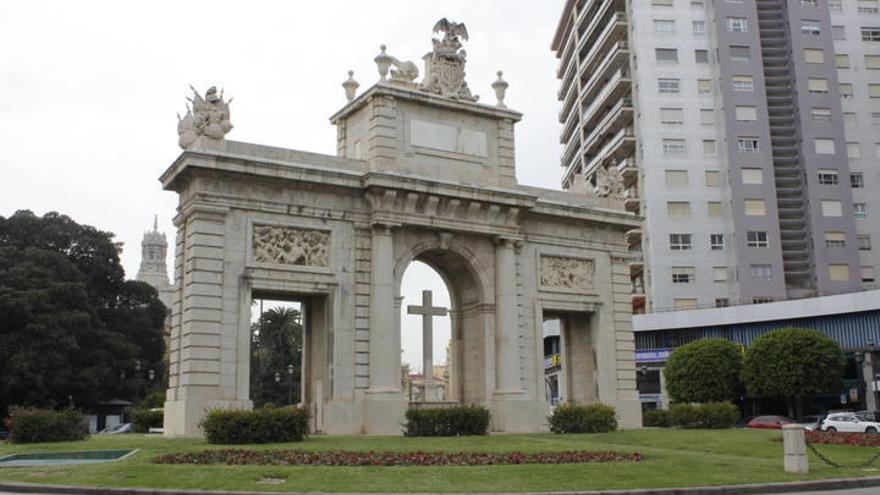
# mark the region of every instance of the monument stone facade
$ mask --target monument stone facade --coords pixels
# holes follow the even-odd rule
[[[343,84],[347,102],[330,120],[337,127],[337,157],[234,141],[197,131],[180,142],[184,150],[160,179],[165,189],[179,193],[169,387],[165,409],[165,436],[200,436],[199,422],[210,408],[252,408],[249,395],[251,299],[259,297],[299,300],[304,310],[303,404],[312,411],[312,430],[332,434],[400,434],[407,401],[401,386],[400,284],[406,267],[416,259],[434,268],[445,280],[450,296],[451,339],[447,401],[488,406],[492,414],[491,430],[501,432],[545,431],[550,407],[544,397],[542,325],[546,318],[561,318],[569,336],[569,400],[586,404],[600,402],[615,406],[621,427],[640,427],[642,418],[636,390],[626,232],[639,227],[639,218],[624,211],[618,198],[582,195],[519,185],[516,178],[514,126],[523,116],[503,104],[507,83],[500,78],[492,84],[498,104],[479,104],[465,81],[465,25],[442,20],[434,29],[443,35],[433,41],[420,82],[415,64],[389,56],[384,46],[376,60],[381,80],[359,94],[352,73]],[[228,104],[215,94],[212,106],[226,110],[208,114],[212,129],[230,129]]]

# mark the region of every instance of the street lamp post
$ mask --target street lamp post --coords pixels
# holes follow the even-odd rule
[[[287,367],[288,379],[288,405],[292,405],[293,393],[293,383],[294,365],[290,363]]]

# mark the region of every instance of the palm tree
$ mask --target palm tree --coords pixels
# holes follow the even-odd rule
[[[251,325],[251,399],[257,407],[270,403],[280,405],[289,403],[288,380],[292,380],[294,393],[292,403],[299,402],[299,386],[302,364],[302,346],[303,332],[301,311],[293,308],[277,307],[264,311],[257,322]],[[288,373],[289,365],[293,365],[293,373],[291,377]],[[280,380],[275,380],[278,373]]]

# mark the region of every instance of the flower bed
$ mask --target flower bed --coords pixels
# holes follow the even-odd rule
[[[459,452],[455,453],[433,452],[357,452],[349,451],[311,452],[299,450],[266,450],[222,449],[188,453],[178,453],[161,456],[153,461],[159,464],[214,464],[237,465],[276,465],[297,466],[302,465],[325,466],[472,466],[534,464],[547,464],[636,461],[642,460],[642,455],[638,453],[572,451],[531,453],[512,452],[500,453]]]
[[[825,432],[807,431],[805,434],[807,442],[814,444],[847,445],[853,446],[876,447],[880,447],[880,435],[876,434]]]

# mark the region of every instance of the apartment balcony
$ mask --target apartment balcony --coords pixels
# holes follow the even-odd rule
[[[638,214],[640,209],[640,196],[639,191],[637,187],[633,187],[625,190],[624,201],[624,206],[625,210],[633,213]]]
[[[565,122],[561,132],[559,140],[560,144],[564,144],[570,141],[572,137],[573,132],[578,128],[579,118],[578,112],[573,111],[569,113],[567,121]]]
[[[590,104],[584,108],[581,113],[582,118],[581,123],[585,131],[590,132],[593,128],[597,127],[600,120],[606,114],[607,110],[617,105],[621,99],[630,95],[632,80],[622,69],[615,72],[602,89],[595,97],[588,100],[581,98],[582,102],[590,101]],[[631,101],[629,107],[632,107]]]
[[[585,132],[584,144],[583,149],[586,154],[590,155],[603,144],[609,135],[613,135],[617,133],[622,129],[631,125],[634,113],[631,98],[620,98],[603,113],[601,119],[594,123],[595,119],[590,119],[585,115],[582,124],[582,128]],[[599,115],[599,109],[591,109],[591,118]]]
[[[619,41],[614,44],[609,52],[600,60],[587,62],[587,70],[582,71],[581,84],[581,93],[578,100],[585,101],[589,101],[595,98],[595,95],[607,86],[609,80],[622,70],[625,76],[629,76],[629,58],[630,52],[628,44],[624,41]]]
[[[638,180],[639,171],[633,158],[627,158],[617,163],[616,167],[623,181],[624,187],[632,187]]]
[[[561,107],[558,113],[558,119],[560,123],[563,123],[570,118],[570,114],[578,107],[576,105],[577,101],[578,89],[577,85],[572,85],[569,90],[564,99]]]
[[[576,75],[578,71],[577,66],[573,58],[565,69],[565,71],[560,79],[560,86],[557,92],[557,99],[562,100],[576,85],[573,84]]]
[[[590,42],[587,38],[581,38],[579,43],[580,77],[591,72],[590,61],[600,59],[618,42],[627,40],[628,21],[624,12],[617,12],[612,16],[603,30]]]
[[[625,0],[611,0],[602,2],[592,2],[580,11],[577,25],[578,31],[578,52],[582,54],[586,46],[594,44],[603,35],[601,30],[605,27],[619,15],[625,15],[626,5]]]
[[[569,35],[565,43],[557,68],[557,78],[562,79],[564,74],[570,66],[569,62],[573,61],[573,54],[577,45],[575,36]]]
[[[607,141],[605,145],[594,155],[588,160],[584,167],[584,172],[588,174],[592,172],[597,166],[605,160],[609,160],[616,162],[632,157],[635,150],[636,141],[635,134],[632,128],[627,127],[622,129],[615,135]]]
[[[641,250],[630,250],[629,253],[631,257],[629,265],[630,271],[630,275],[631,279],[641,279],[644,268],[644,259],[643,254]]]

